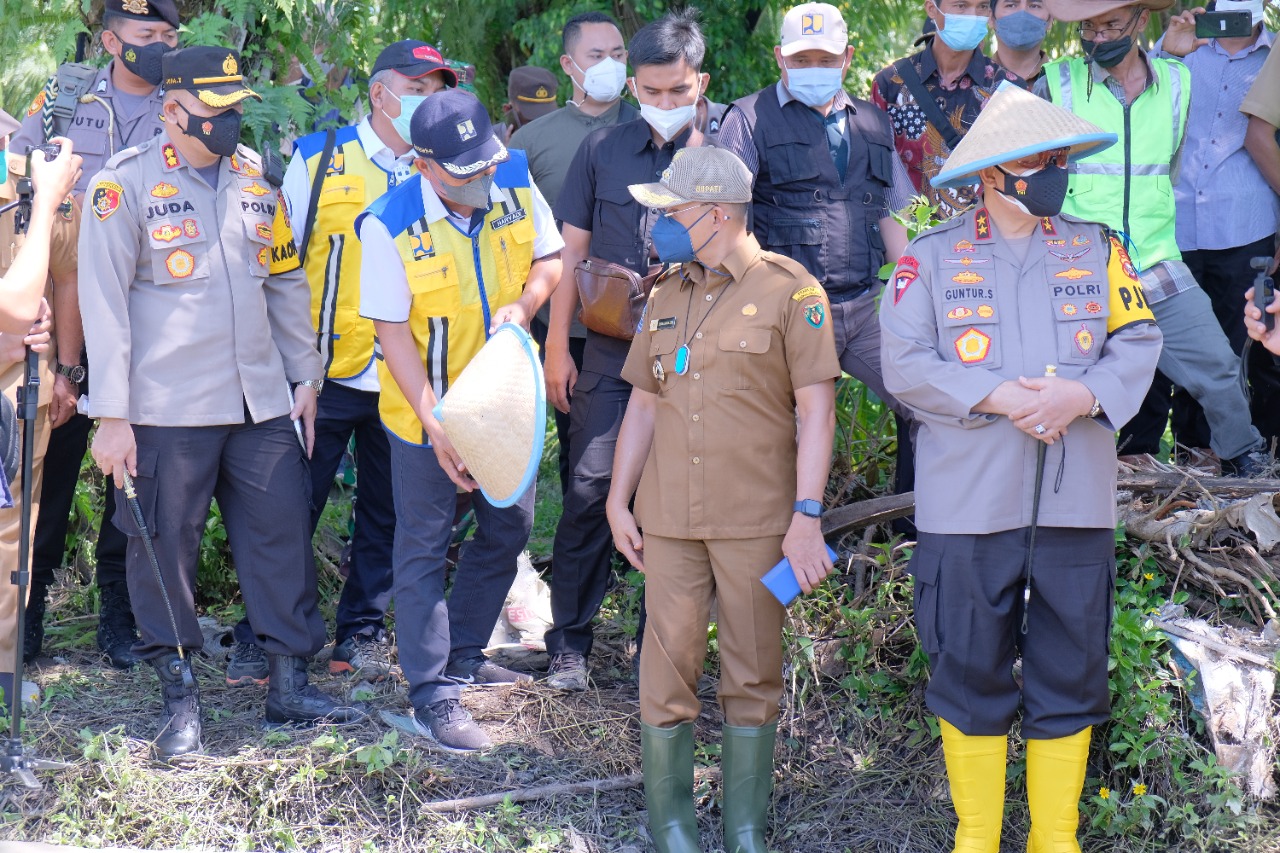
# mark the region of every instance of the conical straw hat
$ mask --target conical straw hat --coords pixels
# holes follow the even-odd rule
[[[543,371],[532,339],[520,326],[509,323],[501,325],[459,375],[433,411],[472,476],[492,505],[502,508],[514,504],[534,482],[542,457],[545,434],[546,409]]]
[[[976,173],[985,168],[1061,148],[1070,148],[1069,160],[1075,160],[1106,148],[1118,141],[1117,135],[1106,131],[1066,110],[1004,80],[931,182],[935,188],[950,188],[973,184]]]

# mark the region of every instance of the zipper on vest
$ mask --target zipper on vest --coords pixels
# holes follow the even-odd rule
[[[1131,104],[1125,104],[1123,108],[1124,122],[1124,165],[1122,219],[1123,230],[1126,235],[1132,234],[1129,221],[1131,185]]]

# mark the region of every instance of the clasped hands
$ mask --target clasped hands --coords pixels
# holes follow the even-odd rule
[[[983,402],[982,411],[1008,416],[1015,426],[1033,438],[1049,444],[1067,434],[1068,426],[1077,418],[1086,416],[1093,406],[1095,398],[1089,388],[1079,381],[1057,377],[1019,377],[1017,381],[1008,380],[1002,383]]]

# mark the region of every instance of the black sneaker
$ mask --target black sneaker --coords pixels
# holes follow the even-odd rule
[[[571,692],[581,692],[587,689],[588,670],[585,657],[579,653],[568,652],[551,656],[546,683],[550,688]]]
[[[246,687],[256,685],[266,685],[269,681],[270,672],[269,663],[265,651],[255,644],[246,642],[236,642],[230,656],[226,672],[226,684],[232,687]]]
[[[446,751],[459,754],[472,753],[490,748],[494,745],[485,732],[476,724],[468,711],[463,707],[458,699],[449,698],[415,709],[412,719],[422,735],[430,738]]]
[[[1268,455],[1263,451],[1250,451],[1228,460],[1222,467],[1224,475],[1253,479],[1265,477],[1271,472],[1271,461]]]
[[[498,665],[484,658],[452,662],[446,667],[445,676],[462,684],[483,685],[526,683],[534,681],[531,675],[514,671]]]
[[[384,633],[377,637],[362,635],[355,635],[335,645],[332,657],[329,663],[329,673],[334,674],[352,673],[369,681],[381,681],[387,679],[392,674],[392,647],[388,635]]]

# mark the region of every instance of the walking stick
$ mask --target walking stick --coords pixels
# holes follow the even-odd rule
[[[1037,439],[1037,455],[1035,479],[1033,494],[1032,513],[1028,546],[1025,564],[1023,599],[1024,608],[1020,632],[1024,635],[1028,632],[1028,611],[1031,594],[1032,567],[1038,524],[1038,519],[1046,457],[1047,446],[1045,442]],[[1056,365],[1046,365],[1044,377],[1056,377]]]
[[[137,526],[161,593],[172,628],[177,653],[181,663],[181,676],[184,687],[191,689],[196,685],[180,636],[171,602],[155,551],[153,541],[144,517],[133,481],[128,472],[124,470],[123,475],[125,497]]]

